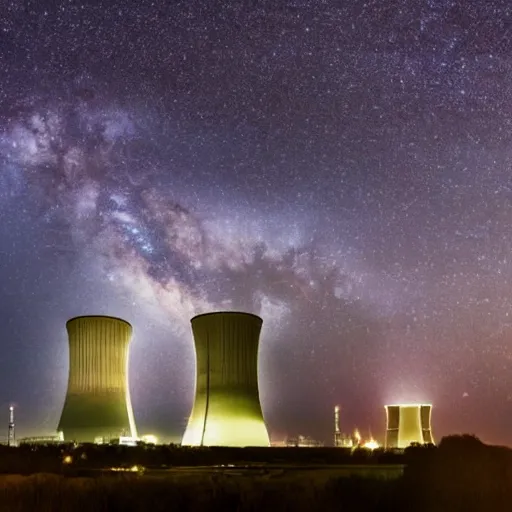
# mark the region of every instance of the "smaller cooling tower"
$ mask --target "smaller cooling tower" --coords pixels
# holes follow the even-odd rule
[[[69,376],[67,393],[58,429],[63,432],[66,441],[93,442],[98,438],[106,440],[123,436],[137,437],[128,387],[128,370],[129,348],[133,327],[127,322],[117,318],[102,316],[84,316],[70,319],[66,325],[69,342]]]
[[[259,397],[257,370],[259,339],[263,319],[255,315],[238,312],[219,312],[205,314],[194,317],[191,321],[196,353],[196,388],[193,409],[182,441],[182,445],[199,446],[269,446],[269,438],[262,413]]]
[[[385,406],[387,419],[386,439],[385,448],[398,448],[402,449],[407,447],[412,443],[427,444],[434,443],[431,431],[431,416],[432,404],[398,404]]]

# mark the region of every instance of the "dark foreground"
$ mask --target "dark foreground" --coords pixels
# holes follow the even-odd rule
[[[509,449],[484,445],[475,438],[467,436],[444,438],[439,447],[420,447],[408,449],[402,458],[405,464],[363,464],[356,456],[354,464],[311,464],[301,463],[245,464],[156,468],[132,467],[133,471],[114,471],[110,468],[75,467],[71,464],[58,474],[0,475],[0,511],[169,511],[221,510],[226,511],[335,511],[400,511],[431,512],[483,511],[495,512],[512,510],[512,453]]]
[[[70,478],[59,475],[41,474],[29,476],[0,476],[0,511],[140,511],[151,512],[175,510],[179,512],[209,510],[227,511],[309,511],[321,507],[322,511],[335,510],[387,510],[387,504],[393,504],[398,483],[379,479],[371,480],[360,478],[333,477],[327,478],[306,472],[287,471],[280,474],[257,474],[245,475],[241,472],[207,474],[203,472],[195,474],[133,475]]]

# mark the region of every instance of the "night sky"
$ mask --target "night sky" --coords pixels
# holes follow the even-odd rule
[[[0,409],[5,411],[5,436],[10,402],[16,405],[18,435],[52,432],[56,428],[66,392],[68,363],[66,319],[83,313],[122,316],[134,325],[130,372],[132,400],[139,431],[173,438],[182,434],[192,405],[195,375],[194,350],[189,321],[194,314],[220,309],[249,311],[264,317],[260,355],[260,388],[263,409],[273,440],[300,433],[330,441],[335,403],[341,405],[342,431],[358,427],[382,440],[386,402],[432,401],[434,437],[460,432],[474,433],[486,442],[512,444],[512,6],[508,0],[269,1],[46,1],[0,0]]]

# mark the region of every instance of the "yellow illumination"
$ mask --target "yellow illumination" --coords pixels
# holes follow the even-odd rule
[[[432,407],[432,403],[395,403],[393,404],[389,404],[384,406],[385,408],[392,407]]]
[[[191,321],[196,353],[196,381],[195,400],[187,428],[182,440],[182,445],[195,446],[229,446],[234,447],[257,446],[269,446],[270,442],[260,404],[258,385],[258,354],[259,338],[262,322],[261,318],[251,314],[236,312],[219,312],[195,316]]]
[[[432,405],[427,403],[402,403],[404,404],[385,405],[386,415],[386,448],[396,448],[403,449],[409,446],[413,443],[417,443],[421,444],[434,442],[431,429],[431,415]]]
[[[110,470],[114,472],[142,472],[144,471],[144,467],[137,465],[133,465],[135,466],[127,467],[111,467]]]
[[[158,444],[158,439],[155,435],[150,434],[142,436],[141,440],[145,443],[148,444]]]
[[[66,324],[69,343],[69,372],[67,393],[59,424],[58,430],[63,432],[66,439],[81,442],[94,442],[99,436],[105,440],[121,437],[124,433],[133,438],[137,437],[130,398],[128,380],[129,347],[132,334],[132,326],[127,322],[117,318],[102,316],[84,316],[71,319]]]
[[[72,456],[68,455],[66,455],[63,459],[63,463],[66,464],[70,464],[74,461],[73,460]]]
[[[363,444],[363,448],[374,450],[378,448],[379,448],[379,446],[378,442],[373,439],[370,439],[370,440],[366,442]]]
[[[182,442],[183,445],[196,446],[204,445],[207,446],[231,446],[235,447],[254,446],[270,446],[267,430],[259,415],[251,416],[242,416],[237,414],[232,410],[225,408],[226,414],[216,414],[210,413],[208,417],[206,430],[204,427],[204,419],[200,417],[195,417],[188,427]]]

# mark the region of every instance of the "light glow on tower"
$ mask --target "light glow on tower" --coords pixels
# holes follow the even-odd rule
[[[434,443],[431,428],[431,418],[432,404],[408,404],[394,404],[385,406],[386,414],[386,448],[396,448],[403,449],[409,446],[413,443],[425,444]]]
[[[66,325],[69,342],[69,376],[67,393],[58,429],[63,432],[67,441],[92,442],[99,438],[104,442],[124,436],[133,438],[137,437],[128,384],[128,370],[129,346],[132,334],[132,326],[127,322],[119,318],[98,315],[78,317],[69,320]]]
[[[205,314],[194,317],[191,321],[196,351],[196,394],[193,408],[182,444],[192,446],[270,446],[269,437],[263,417],[259,397],[257,370],[259,338],[263,319],[255,315],[238,312],[221,312]]]

